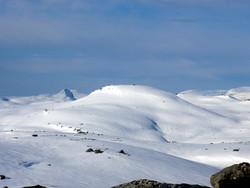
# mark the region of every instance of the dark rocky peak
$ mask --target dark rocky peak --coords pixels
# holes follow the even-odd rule
[[[76,99],[71,91],[67,89],[62,90],[64,91],[66,97],[72,100],[76,100]]]

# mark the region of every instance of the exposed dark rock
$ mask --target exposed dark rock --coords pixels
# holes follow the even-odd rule
[[[0,179],[5,179],[7,177],[4,175],[0,175]]]
[[[120,150],[119,153],[123,154],[127,154],[123,151],[125,150]]]
[[[228,167],[211,176],[210,181],[210,182],[213,187],[214,188],[250,188],[250,164],[245,162],[244,163],[236,164]]]
[[[130,156],[130,154],[126,153],[124,150],[120,150],[118,153]]]
[[[95,151],[91,148],[90,148],[85,151],[87,152],[91,152]]]
[[[96,149],[94,152],[97,154],[103,153],[103,151],[99,149]]]
[[[71,91],[67,89],[62,90],[64,91],[66,97],[74,101],[75,99],[76,101],[76,99]]]
[[[8,98],[4,97],[3,98],[2,96],[1,101],[5,101],[8,102],[10,100]]]
[[[238,148],[237,149],[233,149],[233,151],[237,152],[241,149]]]
[[[89,133],[87,132],[89,131],[85,132],[80,129],[74,129],[78,134],[82,134],[87,135]]]
[[[38,137],[38,135],[36,134],[32,134],[33,137]]]
[[[45,186],[37,185],[33,186],[26,186],[21,188],[47,188]]]
[[[142,180],[137,180],[127,183],[119,185],[110,188],[209,188],[209,187],[197,185],[181,184],[174,184],[162,183],[155,181],[144,179],[140,179]]]

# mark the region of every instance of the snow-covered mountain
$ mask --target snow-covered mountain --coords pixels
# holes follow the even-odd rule
[[[226,91],[197,91],[191,90],[182,92],[177,95],[150,87],[135,85],[112,85],[97,90],[87,95],[82,95],[72,90],[65,89],[54,95],[42,95],[30,97],[2,97],[0,101],[0,156],[0,174],[4,173],[8,178],[0,182],[7,186],[14,187],[36,184],[42,184],[48,187],[108,187],[136,179],[146,178],[173,183],[186,183],[208,185],[211,174],[228,165],[238,162],[249,161],[250,109],[249,95],[250,87],[239,88]],[[88,148],[99,149],[104,153],[85,152]]]
[[[237,99],[240,100],[250,101],[250,87],[239,87],[241,88],[230,89],[226,94],[229,96]]]
[[[75,90],[63,89],[58,93],[50,95],[51,94],[42,94],[37,96],[19,97],[12,96],[8,97],[1,97],[0,103],[1,102],[6,101],[4,102],[9,102],[9,104],[17,104],[15,105],[22,104],[27,104],[43,102],[58,102],[73,101],[86,96],[86,94],[84,94],[80,93]]]

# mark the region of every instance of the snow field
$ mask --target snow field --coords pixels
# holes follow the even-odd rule
[[[120,85],[116,86],[108,86],[95,91],[88,95],[82,95],[74,91],[78,97],[72,96],[69,90],[64,90],[55,95],[44,95],[29,97],[5,97],[6,99],[0,101],[0,165],[0,173],[7,175],[7,179],[0,181],[0,186],[18,187],[39,184],[49,187],[110,187],[122,183],[143,178],[172,183],[184,183],[209,185],[209,179],[211,175],[226,166],[244,161],[249,163],[250,125],[250,103],[248,97],[247,88],[230,90],[235,92],[219,91],[185,91],[176,95],[147,86]],[[99,149],[104,153],[85,152],[88,148]],[[125,154],[119,153],[120,150],[124,150]]]

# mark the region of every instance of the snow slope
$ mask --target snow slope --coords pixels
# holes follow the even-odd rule
[[[198,105],[203,108],[214,112],[229,119],[233,120],[237,122],[237,124],[235,124],[234,131],[240,133],[238,136],[234,135],[235,139],[240,137],[240,140],[248,140],[249,134],[248,130],[250,125],[250,102],[246,99],[250,98],[250,93],[245,92],[250,90],[250,87],[244,87],[242,88],[238,88],[227,91],[214,91],[214,93],[203,91],[204,92],[194,91],[187,91],[179,93],[178,96],[179,97],[195,105]]]
[[[230,96],[231,97],[235,98],[239,100],[248,101],[250,101],[250,87],[242,87],[238,88],[230,89],[231,90],[227,91],[226,95]]]
[[[8,178],[0,181],[0,186],[18,187],[37,184],[41,184],[50,187],[109,187],[132,180],[144,178],[173,183],[185,183],[209,185],[209,177],[221,168],[231,164],[249,160],[250,128],[249,110],[250,104],[245,94],[244,100],[237,99],[226,91],[186,91],[176,95],[150,87],[133,85],[113,85],[99,89],[86,96],[76,97],[75,93],[66,89],[55,95],[45,95],[30,97],[6,97],[0,101],[0,159],[0,174],[5,174]],[[99,154],[85,152],[87,148],[100,149],[105,152]],[[243,90],[233,90],[236,97]],[[118,152],[123,149],[125,154]]]

